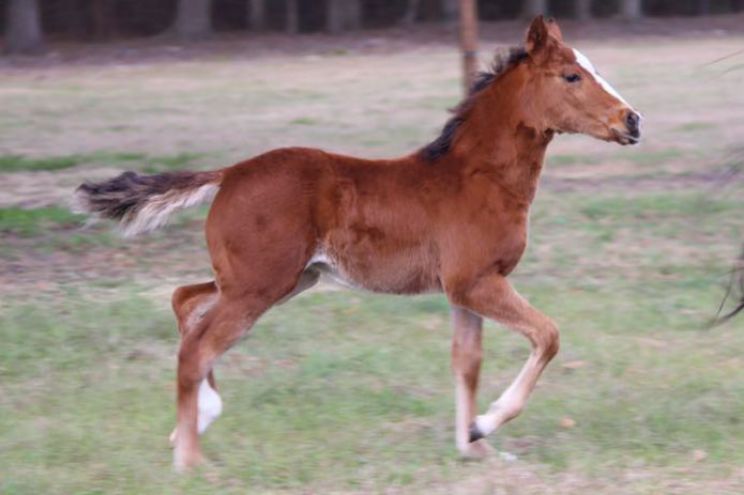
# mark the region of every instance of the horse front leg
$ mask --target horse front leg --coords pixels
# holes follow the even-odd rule
[[[552,320],[535,309],[513,289],[505,277],[497,274],[480,277],[475,283],[462,290],[449,291],[448,295],[454,304],[499,322],[525,336],[532,344],[532,352],[516,378],[497,400],[493,402],[486,413],[475,418],[469,428],[469,441],[474,442],[492,433],[502,425],[520,414],[545,367],[557,353],[559,348],[559,335],[558,328]]]
[[[476,397],[482,358],[482,317],[464,308],[452,306],[452,321],[454,329],[452,344],[452,367],[455,383],[455,402],[456,412],[455,425],[456,447],[464,458],[481,458],[490,453],[492,449],[484,441],[474,442],[469,442],[469,428],[476,415]]]

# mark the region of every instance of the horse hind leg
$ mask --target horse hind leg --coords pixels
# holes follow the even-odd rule
[[[174,292],[171,300],[172,308],[177,319],[179,332],[182,336],[194,327],[197,322],[203,317],[205,313],[216,301],[218,294],[218,290],[214,281],[209,282],[178,287]]]
[[[214,281],[179,287],[174,292],[172,298],[172,307],[177,319],[179,332],[182,337],[193,329],[204,316],[207,310],[215,304],[218,296],[218,291]],[[203,434],[211,423],[218,418],[222,411],[222,400],[218,393],[213,370],[210,370],[206,377],[199,386],[198,399],[198,433]],[[175,445],[177,429],[175,427],[169,437],[171,446]]]
[[[182,340],[178,358],[178,366],[177,435],[175,440],[174,463],[177,470],[183,470],[199,464],[202,458],[199,445],[198,435],[208,423],[201,415],[214,405],[213,413],[222,408],[216,405],[215,397],[207,387],[208,382],[207,375],[217,359],[243,336],[253,325],[260,315],[273,305],[279,298],[269,301],[257,297],[245,296],[237,298],[231,298],[221,294],[219,299],[196,328],[186,334]]]
[[[195,326],[184,333],[178,357],[177,433],[174,454],[174,463],[177,470],[183,470],[198,464],[202,459],[199,443],[199,433],[205,422],[200,422],[199,416],[203,410],[199,405],[210,406],[209,401],[215,398],[203,384],[215,361],[252,328],[255,322],[264,312],[291,293],[297,287],[303,272],[304,260],[297,260],[291,264],[279,253],[279,258],[284,264],[270,263],[278,269],[268,270],[260,268],[253,269],[237,259],[231,266],[230,280],[239,280],[240,284],[226,283],[225,288],[219,291],[217,299]]]
[[[186,321],[191,320],[193,325],[193,320],[197,321],[203,317],[206,310],[214,304],[217,294],[214,282],[182,287],[174,293],[174,309],[177,301],[184,301],[178,306],[186,309],[179,311],[185,315],[185,324],[179,326],[182,335],[188,331]],[[221,415],[223,407],[222,399],[217,391],[213,368],[210,368],[206,378],[201,381],[198,392],[198,423],[197,428],[200,435]],[[306,269],[302,274],[294,289],[275,304],[283,304],[300,293],[313,287],[319,280],[320,272],[313,269]],[[177,427],[174,428],[169,438],[171,446],[175,446]]]

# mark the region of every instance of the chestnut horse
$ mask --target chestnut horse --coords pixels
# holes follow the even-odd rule
[[[482,456],[489,449],[481,439],[520,413],[543,370],[559,349],[559,333],[555,324],[517,293],[506,278],[518,264],[527,244],[528,218],[548,144],[556,133],[580,133],[625,145],[638,142],[640,116],[598,73],[586,56],[564,44],[558,24],[538,16],[528,28],[525,45],[498,59],[491,71],[483,73],[436,140],[406,157],[388,160],[364,160],[313,149],[291,148],[274,150],[218,171],[183,172],[144,176],[129,172],[102,184],[82,184],[76,192],[79,206],[88,213],[120,221],[125,234],[132,235],[161,226],[170,212],[214,198],[204,229],[214,272],[214,281],[177,288],[172,299],[181,335],[177,376],[177,424],[172,436],[176,469],[188,468],[202,460],[198,437],[223,409],[212,372],[215,360],[240,339],[266,310],[313,286],[322,274],[351,287],[392,294],[444,293],[451,304],[454,330],[452,365],[456,386],[456,446],[464,456]],[[476,394],[481,363],[482,320],[485,316],[526,336],[533,350],[515,380],[483,415],[476,416]]]

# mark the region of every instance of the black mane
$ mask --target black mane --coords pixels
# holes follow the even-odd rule
[[[479,73],[464,100],[457,105],[453,110],[454,115],[447,121],[438,137],[418,151],[425,160],[432,162],[445,155],[450,149],[457,130],[464,121],[466,112],[471,106],[476,95],[486,88],[502,74],[507,70],[527,57],[527,51],[521,47],[513,47],[504,53],[496,55],[490,69]]]

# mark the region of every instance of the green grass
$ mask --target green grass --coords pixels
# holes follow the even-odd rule
[[[741,201],[722,199],[699,193],[682,192],[673,194],[665,193],[656,193],[646,194],[639,197],[623,197],[607,195],[586,200],[579,211],[591,220],[605,219],[633,221],[644,220],[683,218],[687,221],[696,217],[703,217],[724,211],[730,211],[741,205]]]
[[[307,117],[300,117],[290,121],[290,124],[295,125],[300,125],[311,126],[318,125],[318,121],[315,119]]]
[[[630,150],[624,150],[617,153],[623,159],[638,165],[645,166],[649,166],[658,164],[684,160],[690,160],[693,156],[693,152],[686,150],[682,150],[674,148],[657,150],[646,150],[642,153],[634,152]]]
[[[714,124],[707,122],[698,122],[692,121],[680,125],[675,128],[675,130],[687,133],[696,133],[702,131],[714,130],[717,126]]]
[[[204,474],[183,482],[171,475],[166,437],[173,422],[172,385],[177,337],[166,302],[154,304],[131,287],[118,288],[118,299],[104,304],[76,292],[59,301],[40,299],[32,305],[20,301],[0,317],[3,396],[0,424],[0,464],[19,468],[4,473],[2,493],[77,493],[84,491],[150,493],[220,491],[262,493],[277,490],[351,490],[367,487],[375,491],[393,487],[416,492],[426,489],[430,479],[447,487],[471,468],[458,462],[453,451],[448,316],[442,297],[400,298],[343,293],[307,295],[271,312],[217,368],[226,411],[204,438],[205,452],[214,464]],[[705,450],[710,465],[744,463],[741,410],[744,406],[744,384],[734,376],[744,336],[741,326],[702,331],[698,321],[679,315],[680,309],[705,313],[716,297],[702,282],[697,289],[685,289],[683,305],[675,311],[658,311],[679,296],[658,285],[641,294],[619,282],[598,292],[570,288],[570,297],[555,298],[560,286],[529,284],[523,291],[563,326],[563,353],[549,369],[526,412],[492,439],[499,448],[518,453],[519,461],[611,478],[629,466],[685,467],[693,449]],[[480,407],[496,397],[527,355],[523,339],[488,325]],[[560,364],[577,359],[585,363],[580,369],[565,369]],[[571,417],[577,425],[568,430],[558,425],[563,416]],[[420,470],[436,466],[436,476],[422,479]]]
[[[81,224],[83,217],[72,213],[67,208],[55,207],[49,207],[33,209],[25,209],[17,207],[11,207],[7,208],[0,208],[0,232],[5,233],[11,233],[28,237],[41,234],[44,230],[52,228],[59,228],[77,226]]]
[[[602,158],[588,154],[555,154],[547,157],[547,166],[561,166],[582,164],[586,165],[597,164]]]
[[[142,161],[146,162],[147,165],[141,168],[144,172],[151,173],[173,170],[181,170],[195,165],[197,160],[205,155],[198,153],[193,153],[185,152],[173,155],[144,157]]]
[[[178,170],[197,165],[198,160],[204,157],[204,153],[185,152],[173,154],[155,155],[139,152],[98,151],[94,153],[84,154],[32,158],[19,155],[6,155],[0,156],[0,173],[7,172],[27,172],[60,170],[81,165],[88,165],[136,168],[149,173],[171,170]]]
[[[79,155],[60,156],[56,157],[30,158],[20,155],[4,155],[0,157],[0,172],[35,171],[50,171],[68,168],[75,166],[82,162],[83,158]]]

